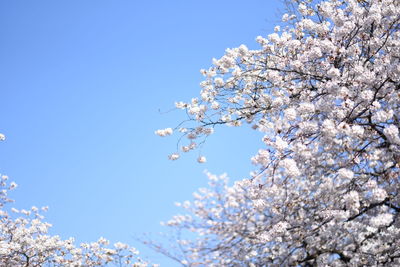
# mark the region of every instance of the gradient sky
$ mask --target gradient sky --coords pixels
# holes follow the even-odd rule
[[[197,164],[197,150],[175,162],[167,161],[167,155],[174,152],[178,136],[160,138],[153,134],[156,129],[175,126],[186,117],[182,111],[164,112],[173,108],[175,101],[186,101],[199,95],[201,77],[199,70],[210,66],[212,58],[222,56],[226,48],[238,46],[243,43],[256,49],[255,36],[270,34],[279,16],[280,0],[217,1],[207,0],[197,1],[185,0],[156,1],[96,0],[40,0],[30,1],[0,1],[0,81],[1,103],[0,130],[8,139],[0,144],[0,173],[6,174],[20,186],[12,195],[18,208],[29,208],[33,205],[50,207],[45,220],[53,224],[52,233],[65,238],[72,236],[79,242],[96,240],[101,236],[116,241],[126,242],[139,249],[142,255],[163,266],[177,266],[177,264],[145,248],[133,238],[141,233],[167,231],[158,223],[181,211],[173,203],[190,199],[194,190],[207,184],[204,169],[217,174],[225,172],[233,179],[245,178],[252,169],[250,158],[262,145],[259,134],[247,128],[217,128],[202,150],[209,161],[205,164]]]

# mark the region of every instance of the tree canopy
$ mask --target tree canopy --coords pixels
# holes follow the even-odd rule
[[[50,224],[44,221],[44,217],[40,214],[48,209],[47,207],[39,208],[34,206],[27,210],[24,209],[20,210],[13,207],[9,207],[14,200],[8,198],[8,193],[16,188],[17,184],[13,182],[8,182],[8,176],[0,175],[0,266],[9,267],[47,266],[51,267],[80,266],[90,267],[99,266],[112,266],[155,267],[159,265],[152,265],[138,257],[139,252],[135,248],[131,247],[124,243],[118,242],[111,246],[109,241],[102,237],[95,242],[76,244],[74,238],[70,238],[66,240],[61,239],[58,235],[53,235],[49,234]],[[0,134],[0,139],[4,140],[4,135]]]
[[[209,174],[210,186],[194,194],[195,200],[181,204],[189,213],[174,217],[165,224],[178,231],[187,230],[196,234],[196,239],[183,239],[178,242],[184,254],[175,256],[174,251],[163,251],[188,266],[400,266],[400,187],[399,183],[400,145],[399,129],[400,125],[400,2],[396,0],[328,0],[324,1],[294,0],[288,1],[288,13],[283,15],[281,25],[275,26],[275,32],[266,37],[258,36],[259,49],[252,50],[244,45],[226,51],[225,55],[219,59],[214,59],[211,68],[200,71],[205,77],[200,95],[189,102],[177,102],[176,107],[185,111],[189,118],[177,127],[159,130],[155,133],[164,137],[178,131],[184,138],[179,140],[180,150],[170,155],[170,159],[175,160],[183,153],[195,149],[220,125],[236,126],[247,124],[264,134],[263,145],[252,160],[258,167],[250,179],[239,180],[230,186],[226,177]],[[197,161],[204,162],[206,157],[202,156]]]

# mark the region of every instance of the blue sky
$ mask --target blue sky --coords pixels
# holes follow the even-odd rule
[[[176,101],[186,101],[198,95],[201,77],[199,70],[210,66],[212,57],[221,57],[225,49],[243,44],[256,49],[255,36],[270,34],[279,16],[280,0],[216,1],[207,0],[199,1],[127,1],[79,0],[61,1],[0,1],[0,81],[1,103],[0,130],[8,139],[1,143],[0,170],[20,185],[12,195],[18,208],[28,208],[33,205],[51,207],[45,219],[54,225],[52,232],[66,238],[73,236],[78,242],[96,240],[101,236],[116,241],[126,242],[138,248],[143,255],[164,266],[176,266],[176,264],[148,250],[132,238],[146,232],[156,233],[165,230],[158,223],[181,211],[172,203],[191,199],[192,192],[206,184],[205,169],[218,174],[227,172],[232,179],[245,178],[252,169],[250,158],[261,147],[260,135],[249,129],[219,128],[202,150],[209,161],[205,164],[197,164],[197,150],[175,162],[167,161],[167,155],[174,151],[178,136],[160,138],[153,134],[156,129],[174,126],[185,118],[182,111],[159,113],[171,109]]]

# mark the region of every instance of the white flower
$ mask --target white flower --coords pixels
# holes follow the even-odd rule
[[[299,4],[298,8],[299,12],[303,15],[307,15],[308,11],[307,7],[304,3],[300,3],[302,4]]]
[[[392,222],[393,218],[393,215],[389,213],[385,213],[383,214],[379,214],[378,216],[371,218],[371,224],[376,227],[379,227],[387,225]]]
[[[170,155],[167,157],[171,160],[175,160],[179,159],[180,155],[178,153],[174,153]]]
[[[400,144],[399,132],[398,127],[392,124],[388,125],[390,126],[384,128],[383,132],[388,139],[393,143],[398,144]]]
[[[184,152],[187,152],[191,150],[189,146],[182,146],[181,150]]]
[[[303,19],[301,22],[305,29],[310,30],[312,30],[314,28],[315,24],[311,19]]]
[[[165,129],[156,130],[155,133],[155,134],[162,137],[167,136],[172,134],[173,132],[172,128],[167,128]]]
[[[364,128],[361,126],[357,125],[353,125],[351,128],[353,134],[357,136],[359,136],[363,135],[364,131]]]
[[[288,143],[285,141],[279,136],[276,137],[275,145],[278,150],[283,150],[288,147]]]
[[[350,170],[345,168],[341,168],[338,172],[340,178],[347,179],[352,179],[354,177],[354,173]]]
[[[293,108],[289,108],[285,110],[284,115],[285,113],[285,118],[288,120],[295,120],[297,115],[296,110]]]
[[[299,176],[301,174],[299,169],[298,168],[296,163],[293,159],[287,158],[281,162],[282,166],[286,169],[287,174],[290,176]]]
[[[201,112],[201,108],[199,106],[195,105],[191,105],[188,111],[191,115],[195,115]]]
[[[187,104],[183,102],[175,102],[175,107],[179,109],[183,109],[187,107]]]
[[[223,86],[224,84],[224,82],[222,78],[220,77],[216,77],[214,80],[215,85],[218,86]]]
[[[333,77],[331,78],[338,77],[340,76],[340,71],[338,69],[333,67],[334,68],[332,68],[327,72],[328,76]]]
[[[206,157],[202,156],[199,156],[197,160],[199,163],[205,163],[206,161]]]
[[[372,202],[380,202],[386,199],[387,197],[387,193],[384,189],[380,188],[374,188],[372,191]]]
[[[242,44],[243,45],[240,45],[238,49],[239,53],[241,56],[245,56],[248,52],[249,51],[246,45]]]
[[[129,247],[128,245],[120,242],[118,242],[114,244],[114,247],[117,249],[128,249]]]
[[[309,58],[312,59],[316,59],[322,57],[322,52],[320,48],[318,47],[313,47],[309,52]]]
[[[289,14],[285,13],[282,17],[282,21],[285,22],[287,22],[289,19]]]
[[[332,120],[328,119],[326,119],[322,124],[322,132],[326,135],[331,136],[335,136],[337,133],[336,125],[335,124]]]
[[[265,207],[266,205],[266,204],[265,200],[261,199],[257,199],[253,200],[253,203],[254,207],[259,208],[260,208],[260,209]]]
[[[315,107],[313,103],[305,102],[303,103],[301,103],[298,110],[299,110],[300,113],[306,114],[310,114],[314,112],[315,111]]]
[[[211,103],[211,108],[215,110],[219,109],[220,106],[218,102],[214,101]]]
[[[344,197],[344,201],[345,201],[348,208],[358,210],[360,206],[360,198],[358,192],[353,190],[354,191],[351,191],[347,194]]]
[[[268,38],[271,42],[275,43],[279,42],[280,38],[278,34],[277,33],[273,33],[269,35],[268,34]]]
[[[377,122],[385,122],[389,120],[393,117],[393,110],[391,110],[388,112],[381,110],[380,110],[376,112],[372,115],[372,120],[376,121]]]

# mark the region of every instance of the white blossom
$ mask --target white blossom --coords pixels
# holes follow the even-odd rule
[[[385,190],[381,188],[374,188],[372,191],[372,201],[375,202],[380,202],[386,199],[387,198],[387,194]]]
[[[165,128],[167,129],[162,129],[155,131],[155,133],[156,135],[164,137],[165,136],[171,135],[173,132],[172,128]]]
[[[179,159],[180,155],[178,153],[174,153],[170,155],[167,157],[171,160],[175,160]]]
[[[354,173],[350,170],[345,168],[341,168],[338,172],[338,173],[341,178],[348,179],[352,179],[354,177]]]
[[[393,217],[393,215],[389,213],[385,213],[383,214],[379,214],[378,216],[371,218],[371,224],[376,227],[381,227],[387,225],[392,221]]]
[[[197,160],[199,163],[205,163],[206,161],[206,157],[202,156],[199,156]]]

